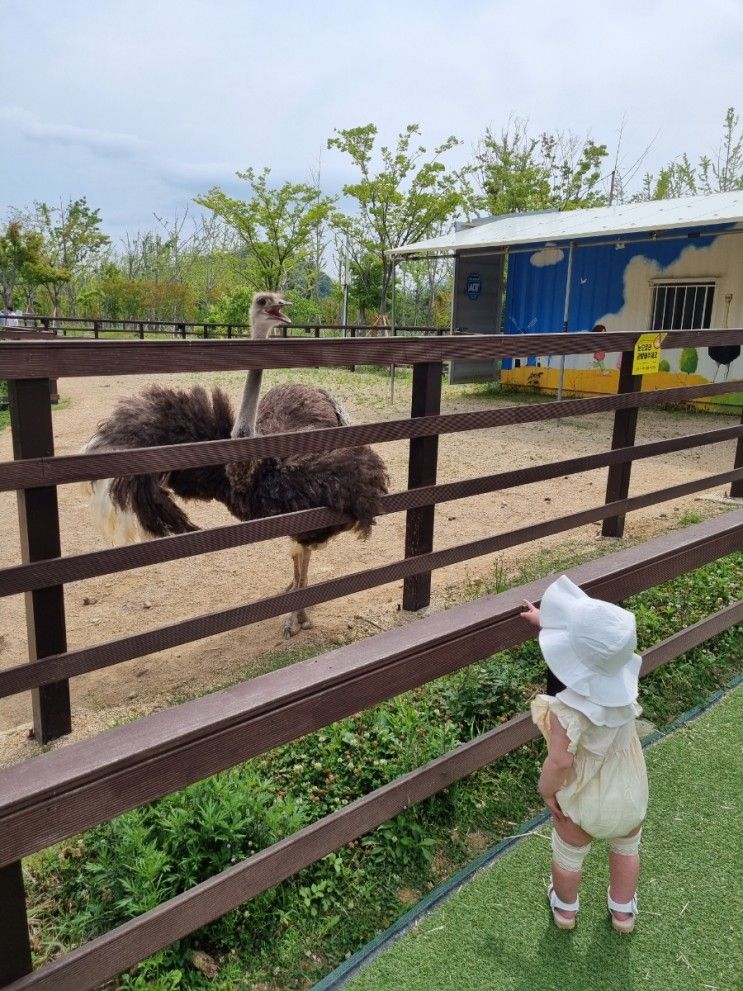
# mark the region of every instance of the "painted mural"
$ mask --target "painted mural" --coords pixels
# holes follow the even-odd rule
[[[596,334],[596,348],[592,353],[566,357],[563,387],[565,396],[617,392],[619,353],[607,353],[601,346],[601,331],[649,330],[665,319],[665,329],[743,327],[743,224],[741,234],[723,234],[730,226],[707,229],[709,233],[698,237],[694,231],[674,231],[675,239],[646,241],[631,237],[612,245],[592,245],[590,240],[575,243],[567,329]],[[550,246],[531,252],[514,254],[509,258],[504,333],[560,332],[563,322],[568,255],[566,248]],[[644,390],[743,378],[743,358],[740,345],[663,351],[659,372],[642,377]],[[508,384],[556,392],[559,379],[559,358],[538,354],[521,361],[503,360],[500,379]],[[699,402],[702,407],[732,412],[743,409],[743,392]]]

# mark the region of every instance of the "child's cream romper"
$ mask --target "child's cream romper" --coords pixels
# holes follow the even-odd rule
[[[598,839],[615,839],[633,833],[645,818],[648,800],[648,786],[645,762],[636,728],[634,717],[642,710],[636,705],[629,707],[634,715],[618,726],[595,725],[586,715],[555,697],[539,694],[531,703],[532,718],[549,744],[550,738],[549,713],[553,712],[569,737],[569,752],[574,754],[574,763],[565,786],[555,794],[562,811],[588,834]]]

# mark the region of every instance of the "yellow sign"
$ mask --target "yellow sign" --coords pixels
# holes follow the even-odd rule
[[[640,375],[658,372],[660,360],[661,344],[666,335],[662,333],[654,332],[640,335],[635,345],[632,371],[632,375]]]

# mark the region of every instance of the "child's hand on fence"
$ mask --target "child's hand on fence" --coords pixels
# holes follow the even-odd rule
[[[520,616],[532,625],[539,627],[540,625],[540,613],[538,608],[528,600],[524,599]]]

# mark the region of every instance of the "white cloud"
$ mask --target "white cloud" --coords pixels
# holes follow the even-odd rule
[[[63,146],[80,149],[95,157],[128,161],[136,166],[140,174],[147,173],[166,182],[174,182],[188,186],[223,183],[234,180],[239,165],[225,162],[203,162],[183,160],[159,156],[154,145],[133,134],[79,127],[65,123],[54,123],[42,120],[20,107],[0,107],[0,124],[6,136],[14,132],[27,140],[46,146]]]
[[[26,110],[20,107],[0,107],[0,122],[6,134],[13,129],[29,140],[46,144],[82,147],[95,154],[107,157],[130,157],[141,154],[143,143],[136,135],[78,127],[67,124],[42,121]]]

